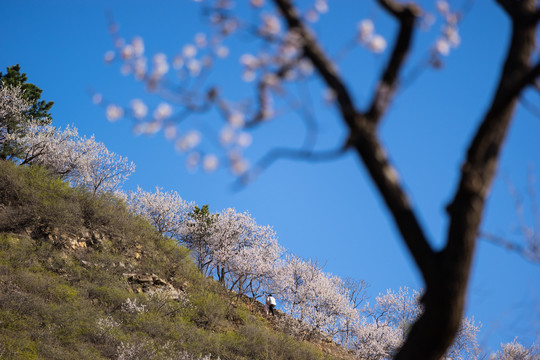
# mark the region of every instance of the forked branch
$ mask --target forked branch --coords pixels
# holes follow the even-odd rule
[[[419,267],[423,277],[426,281],[434,275],[434,254],[414,212],[410,205],[407,195],[399,181],[399,177],[395,168],[391,165],[384,149],[376,135],[376,124],[390,103],[391,93],[385,93],[385,88],[394,89],[397,85],[398,76],[410,48],[414,23],[419,10],[415,5],[402,5],[390,0],[380,0],[381,5],[402,23],[388,64],[382,76],[382,81],[385,85],[379,87],[375,96],[373,110],[369,117],[357,111],[351,96],[339,74],[335,71],[334,66],[300,18],[290,0],[274,0],[286,20],[290,31],[296,31],[302,38],[304,55],[311,61],[317,71],[336,95],[337,103],[342,115],[342,119],[350,130],[350,144],[358,153],[385,201],[407,245]]]
[[[378,0],[379,4],[385,9],[400,23],[400,27],[397,39],[394,45],[390,59],[383,73],[378,85],[369,109],[366,113],[366,119],[373,123],[378,123],[389,106],[393,95],[398,85],[399,75],[411,47],[413,31],[417,17],[421,14],[420,8],[413,4],[401,4],[386,0]]]

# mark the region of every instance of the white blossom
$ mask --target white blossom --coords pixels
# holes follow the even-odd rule
[[[245,148],[250,146],[252,142],[252,137],[249,133],[243,132],[242,132],[237,136],[237,140],[236,141],[239,146]]]
[[[195,43],[198,48],[203,48],[207,46],[207,39],[205,34],[203,33],[197,33],[194,38]]]
[[[262,7],[264,5],[265,1],[266,0],[250,0],[251,7],[252,6],[258,8]]]
[[[131,102],[131,106],[134,116],[138,119],[142,119],[146,116],[148,112],[148,108],[144,102],[142,100],[138,99],[133,99]]]
[[[230,144],[234,141],[235,137],[235,134],[233,129],[229,126],[225,126],[220,132],[219,138],[222,145],[226,146]]]
[[[164,132],[165,138],[169,140],[176,138],[178,132],[176,126],[172,124],[167,124],[165,127]]]
[[[489,360],[538,360],[540,357],[540,350],[538,345],[534,344],[527,348],[518,342],[516,337],[512,342],[504,344],[501,343],[501,348],[495,353],[490,356]]]
[[[3,145],[8,139],[6,138],[10,135],[9,124],[19,124],[19,126],[23,127],[27,126],[29,120],[25,114],[32,105],[24,98],[24,92],[20,86],[15,86],[5,85],[0,80],[0,145]]]
[[[369,42],[369,47],[372,51],[376,53],[380,53],[384,51],[386,48],[386,40],[380,35],[375,35]]]
[[[305,19],[309,22],[314,23],[318,21],[319,19],[319,13],[314,9],[310,9],[306,12]]]
[[[198,76],[200,73],[202,68],[201,63],[199,60],[193,59],[191,59],[187,62],[186,67],[187,67],[189,71],[191,76]]]
[[[144,131],[145,134],[150,135],[157,133],[162,127],[162,122],[158,120],[154,120],[145,124]]]
[[[115,58],[115,52],[110,50],[106,52],[104,56],[104,61],[107,63],[111,63]]]
[[[143,55],[144,53],[145,48],[144,46],[144,42],[142,38],[137,36],[132,39],[132,45],[134,54],[139,57]]]
[[[183,47],[182,53],[185,58],[190,58],[194,57],[197,53],[197,49],[194,45],[190,44],[188,44]]]
[[[369,19],[363,19],[358,25],[359,39],[362,41],[367,41],[373,36],[374,30],[374,26],[373,22]]]
[[[236,175],[240,175],[246,172],[249,166],[247,160],[242,157],[238,152],[231,152],[233,153],[229,154],[229,158],[231,165],[230,167],[232,172]]]
[[[121,55],[124,60],[127,60],[131,58],[134,54],[134,49],[132,45],[130,44],[126,44],[121,50]]]
[[[77,151],[80,156],[77,160],[76,166],[67,179],[75,186],[87,188],[94,192],[114,192],[135,170],[135,163],[127,161],[128,159],[108,150],[103,143],[96,142],[93,136],[87,139],[81,137],[77,142]]]
[[[250,82],[254,81],[256,77],[256,73],[254,71],[250,70],[247,70],[243,72],[242,76],[242,80],[247,81],[245,82]]]
[[[325,13],[329,11],[327,0],[316,0],[315,3],[315,9],[320,13]]]
[[[461,41],[457,26],[459,19],[459,13],[451,11],[448,2],[442,0],[437,1],[437,7],[438,11],[442,16],[444,20],[444,24],[441,28],[441,32],[434,45],[433,50],[434,56],[445,56],[449,54],[452,48],[456,48],[460,45]]]
[[[383,360],[391,358],[395,351],[401,346],[402,342],[401,332],[396,328],[384,323],[379,323],[367,322],[364,320],[353,325],[349,345],[353,350],[356,356],[360,359],[379,360]]]
[[[154,111],[153,115],[156,120],[163,120],[169,118],[172,114],[172,106],[166,103],[160,103],[156,109]]]
[[[176,148],[182,151],[186,151],[192,149],[197,146],[200,142],[202,138],[201,133],[195,130],[191,130],[184,136],[176,142]]]
[[[334,90],[330,88],[327,88],[324,90],[323,97],[326,103],[332,103],[336,100],[337,96],[337,95]]]
[[[210,155],[206,155],[203,159],[203,166],[204,170],[208,172],[212,172],[218,167],[219,163],[218,157],[212,154],[208,154]]]
[[[217,278],[231,288],[241,293],[245,293],[249,287],[252,296],[256,298],[262,295],[262,289],[271,275],[274,264],[281,255],[284,250],[278,245],[275,233],[271,227],[258,225],[248,212],[239,213],[232,209],[226,209],[219,214],[210,238],[209,246],[212,252],[213,265],[211,269],[215,272]]]
[[[441,14],[445,14],[449,12],[449,5],[447,1],[443,0],[439,0],[436,2],[437,12],[438,10]]]
[[[259,63],[256,57],[251,54],[243,54],[240,58],[240,63],[241,63],[246,67],[249,69],[253,69],[257,67],[259,64]]]
[[[228,121],[232,127],[237,128],[244,126],[245,122],[244,116],[241,112],[235,111],[234,111],[229,115],[228,120]]]
[[[357,314],[351,305],[341,279],[332,275],[322,272],[319,265],[311,261],[305,261],[295,256],[288,256],[275,270],[271,289],[272,293],[277,295],[281,301],[283,310],[290,315],[299,319],[314,330],[323,330],[332,335],[336,335],[339,331],[341,322],[345,319],[355,318]]]
[[[229,54],[229,50],[226,46],[220,45],[216,50],[216,55],[220,58],[226,58]]]
[[[155,55],[154,54],[153,61],[153,75],[157,78],[159,79],[169,71],[169,66],[166,55],[163,53],[159,53]]]
[[[119,119],[124,115],[124,111],[122,107],[112,104],[111,104],[106,107],[106,116],[109,121],[115,121]]]
[[[145,76],[147,71],[147,62],[146,58],[142,57],[136,59],[134,63],[134,67],[135,77],[140,80],[144,79]]]
[[[119,323],[115,321],[113,317],[109,315],[110,316],[108,316],[104,318],[98,318],[97,323],[97,328],[99,335],[104,336],[105,336],[110,333],[113,329],[117,328],[120,324]]]
[[[313,66],[313,65],[310,60],[304,59],[303,59],[299,61],[298,66],[299,69],[303,76],[308,76],[312,74],[314,69]]]
[[[442,38],[438,39],[435,45],[436,52],[442,55],[448,55],[450,51],[450,43],[446,40],[447,39]]]
[[[102,94],[98,93],[97,93],[92,96],[92,102],[97,105],[101,104],[102,100],[103,102],[103,98]]]
[[[260,29],[261,34],[265,35],[266,36],[274,36],[280,33],[281,31],[281,24],[279,19],[275,15],[265,14],[262,19],[262,26]]]

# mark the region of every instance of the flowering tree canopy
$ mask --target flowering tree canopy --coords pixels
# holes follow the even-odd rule
[[[181,235],[186,224],[187,219],[192,210],[194,205],[183,200],[179,194],[175,191],[165,192],[156,187],[156,193],[150,193],[143,190],[138,186],[136,192],[131,191],[127,193],[127,204],[129,209],[134,213],[140,215],[151,223],[160,234],[176,239]]]
[[[274,272],[274,266],[284,252],[283,248],[278,244],[275,232],[270,226],[259,226],[248,212],[239,213],[229,207],[218,214],[210,214],[207,204],[201,208],[195,206],[187,218],[179,239],[184,244],[191,250],[200,270],[206,275],[214,275],[218,281],[239,294],[249,294],[255,299],[259,298],[268,287],[268,283]]]
[[[0,82],[0,144],[2,147],[2,152],[6,154],[1,156],[6,159],[9,155],[9,149],[13,147],[7,138],[13,131],[14,124],[21,124],[26,122],[26,113],[31,104],[23,97],[23,89],[19,86],[4,85],[4,84]]]
[[[491,356],[489,360],[534,360],[540,358],[540,353],[538,345],[533,345],[527,348],[521,344],[517,342],[517,339],[514,339],[511,343],[501,344],[501,349]]]
[[[72,185],[86,188],[95,193],[100,192],[114,192],[134,171],[135,165],[123,157],[108,150],[103,143],[97,142],[93,136],[89,138],[78,136],[77,128],[71,127],[61,130],[49,125],[29,124],[17,134],[7,134],[6,139],[16,144],[21,150],[18,156],[20,164],[37,164],[47,167],[54,173],[69,181]]]
[[[282,307],[286,313],[297,318],[308,326],[310,330],[323,331],[335,337],[341,332],[345,323],[354,321],[358,318],[358,314],[349,300],[349,292],[345,287],[343,282],[339,277],[324,273],[319,265],[312,261],[305,261],[296,256],[288,256],[276,267],[272,282],[271,291],[279,296],[282,302]]]

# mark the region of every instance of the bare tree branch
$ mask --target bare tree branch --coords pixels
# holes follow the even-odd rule
[[[397,171],[390,163],[385,151],[375,133],[376,122],[368,121],[367,117],[356,111],[350,94],[340,77],[334,69],[334,66],[319,46],[311,33],[305,28],[296,11],[289,0],[275,0],[286,20],[291,31],[296,31],[303,37],[303,50],[306,57],[310,59],[329,87],[335,92],[343,120],[348,126],[351,133],[349,142],[358,153],[389,208],[395,221],[425,280],[433,276],[435,267],[434,263],[433,252],[411,206],[407,196],[398,179]],[[389,84],[394,84],[398,73],[410,45],[411,28],[409,28],[412,16],[417,12],[416,8],[408,5],[399,5],[393,1],[385,0],[381,3],[390,11],[406,18],[404,27],[399,31],[407,34],[398,36],[399,48],[391,55],[397,59],[391,59],[383,76]],[[382,115],[382,110],[376,114]],[[383,106],[388,106],[387,101]]]
[[[396,41],[389,61],[379,83],[370,107],[366,114],[366,119],[371,122],[376,123],[380,120],[384,112],[387,108],[397,85],[399,72],[402,68],[411,46],[412,36],[417,17],[421,14],[420,8],[413,4],[401,4],[386,0],[378,0],[379,4],[389,12],[394,17],[399,21],[400,27],[397,40]]]
[[[352,123],[355,117],[356,111],[354,104],[345,85],[342,81],[333,64],[326,56],[309,30],[305,27],[292,4],[290,0],[275,0],[275,2],[287,22],[290,31],[296,31],[300,36],[303,41],[303,50],[305,57],[311,60],[314,66],[321,75],[330,88],[335,92],[343,118],[348,122]]]
[[[315,151],[308,149],[276,148],[266,153],[264,157],[259,160],[249,171],[240,176],[233,186],[236,190],[252,182],[263,172],[278,160],[285,159],[297,160],[313,162],[329,161],[334,160],[344,155],[348,149],[348,145],[344,144],[343,146],[337,148],[324,151]]]
[[[535,24],[524,23],[511,15],[514,24],[511,43],[495,96],[470,146],[461,171],[461,179],[453,200],[447,209],[450,217],[450,222],[446,246],[439,254],[440,264],[440,281],[448,285],[442,286],[428,283],[424,300],[425,310],[420,319],[413,325],[406,342],[395,359],[408,359],[421,358],[438,359],[443,356],[459,326],[460,318],[463,314],[466,292],[479,224],[482,218],[486,197],[494,175],[500,151],[517,103],[520,92],[527,83],[526,79],[530,73],[530,59],[535,46]],[[519,12],[529,12],[531,7],[536,4],[536,0],[525,0],[519,3]],[[438,333],[447,335],[434,337],[426,330],[438,328]],[[418,347],[426,349],[422,357],[418,356]],[[437,342],[428,348],[424,346],[427,342]],[[508,7],[508,1],[501,4]]]
[[[401,186],[397,172],[390,162],[383,148],[375,133],[363,131],[358,134],[358,138],[353,141],[354,146],[361,158],[383,198],[392,215],[395,222],[407,246],[419,268],[423,277],[426,282],[431,282],[436,272],[436,265],[434,261],[434,254],[424,233],[414,213],[407,195]]]
[[[523,245],[500,236],[495,235],[485,232],[480,232],[479,237],[517,253],[528,261],[538,264],[540,264],[540,215],[536,200],[536,195],[534,187],[534,175],[531,168],[528,177],[528,193],[532,218],[532,226],[529,226],[524,215],[524,206],[522,198],[510,180],[506,179],[509,192],[513,199],[517,218],[517,225],[519,230],[519,234],[523,240],[525,244]]]
[[[250,119],[246,121],[245,128],[251,128],[262,123],[269,115],[265,113],[265,109],[268,107],[267,100],[267,94],[270,90],[272,86],[277,86],[271,83],[269,79],[270,73],[267,73],[258,83],[256,88],[257,90],[257,103],[258,107],[256,112],[254,116]],[[288,62],[282,66],[276,71],[270,74],[276,78],[274,79],[282,80],[286,76],[288,72],[294,69],[295,65],[299,59],[295,58]]]
[[[521,245],[511,241],[503,237],[485,232],[480,232],[478,236],[483,239],[488,241],[496,245],[516,253],[522,257],[526,260],[534,264],[540,264],[540,253],[536,252],[532,252],[525,247]]]

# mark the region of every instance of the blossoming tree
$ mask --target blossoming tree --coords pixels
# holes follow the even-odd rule
[[[358,314],[352,305],[349,298],[349,292],[340,278],[324,272],[316,262],[303,260],[297,256],[289,255],[276,266],[270,289],[273,294],[277,294],[282,303],[282,308],[285,313],[300,320],[299,324],[306,336],[310,336],[314,332],[323,331],[336,339],[341,332],[346,321],[353,322],[358,318]]]
[[[496,360],[534,360],[540,358],[540,351],[538,345],[531,345],[530,347],[526,347],[521,344],[515,339],[512,342],[504,344],[501,344],[501,348],[489,358],[491,359]]]
[[[0,158],[5,160],[18,155],[18,149],[10,142],[6,139],[5,134],[17,134],[30,124],[43,125],[51,124],[52,118],[49,112],[54,102],[49,102],[40,99],[42,90],[35,85],[27,82],[28,79],[26,74],[21,72],[19,64],[6,68],[6,74],[0,73]]]
[[[472,259],[487,197],[508,130],[521,93],[535,84],[540,74],[540,63],[535,55],[537,32],[540,15],[537,0],[496,0],[511,23],[511,39],[490,104],[481,119],[464,155],[455,194],[446,208],[449,225],[441,248],[434,248],[415,210],[380,137],[379,130],[393,100],[406,81],[403,72],[410,54],[415,33],[430,20],[419,4],[385,0],[374,1],[397,23],[396,38],[390,43],[377,32],[374,22],[368,19],[359,22],[358,31],[338,54],[328,54],[310,25],[329,10],[327,0],[316,0],[296,6],[292,0],[252,0],[236,4],[231,0],[198,0],[211,21],[210,37],[200,33],[170,62],[164,54],[155,54],[150,68],[146,59],[143,39],[136,37],[130,44],[121,39],[115,25],[110,25],[116,48],[106,54],[106,62],[121,59],[123,74],[132,74],[152,91],[158,91],[175,106],[163,102],[151,113],[140,99],[134,99],[130,110],[111,104],[107,104],[107,117],[113,121],[125,115],[138,119],[134,131],[150,133],[163,129],[167,137],[174,140],[178,149],[187,153],[188,166],[200,164],[209,172],[224,162],[247,183],[279,158],[300,159],[315,161],[339,157],[352,151],[361,160],[384,202],[423,279],[425,291],[421,299],[423,311],[408,330],[406,339],[394,359],[440,359],[447,351],[461,326]],[[283,114],[283,107],[301,112],[307,131],[301,148],[273,148],[254,166],[249,166],[243,150],[253,142],[249,130],[264,127],[270,120]],[[291,96],[295,85],[314,75],[326,88],[325,98],[335,106],[347,135],[335,148],[321,151],[316,145],[318,126],[310,109],[298,96]],[[211,64],[232,52],[223,42],[237,34],[254,38],[252,50],[239,56],[243,69],[242,80],[253,83],[252,99],[234,100],[234,96],[223,90],[227,86],[207,82]],[[336,63],[358,44],[376,53],[387,52],[387,58],[366,106],[359,100],[346,81],[347,75],[340,72]],[[460,42],[458,27],[461,16],[442,0],[436,3],[443,27],[429,52],[428,65],[438,68],[442,66],[442,57],[449,54]],[[176,132],[176,123],[204,111],[223,117],[217,139],[226,155],[223,159],[205,150],[203,130]],[[179,86],[170,87],[165,78],[171,67],[180,78]],[[102,104],[102,95],[95,94],[94,101]]]
[[[54,173],[69,181],[72,185],[86,188],[94,193],[103,192],[114,192],[134,171],[135,165],[126,158],[112,152],[107,149],[103,143],[97,142],[93,136],[89,138],[79,136],[76,128],[70,126],[63,130],[50,125],[29,124],[22,130],[15,134],[7,134],[6,138],[17,145],[21,149],[18,160],[22,164],[37,164],[47,167]]]
[[[24,97],[22,88],[19,86],[15,86],[4,84],[0,81],[0,144],[2,148],[6,147],[10,147],[7,143],[8,141],[7,136],[13,133],[13,124],[22,124],[26,122],[26,117],[27,111],[30,107],[30,103]],[[8,154],[7,153],[2,157],[7,158]]]
[[[275,232],[271,227],[258,225],[248,212],[240,213],[230,208],[216,214],[211,214],[206,205],[201,208],[195,206],[188,216],[178,239],[190,249],[200,270],[207,276],[212,275],[220,282],[228,288],[235,291],[239,294],[250,294],[253,299],[261,297],[268,288],[268,283],[274,274],[274,266],[285,250],[278,244]]]
[[[130,211],[141,216],[150,222],[156,229],[159,233],[174,239],[178,240],[185,228],[187,219],[193,208],[193,203],[187,202],[175,191],[171,191],[165,192],[157,187],[155,193],[146,192],[137,186],[137,191],[129,191],[127,194],[127,204]]]

